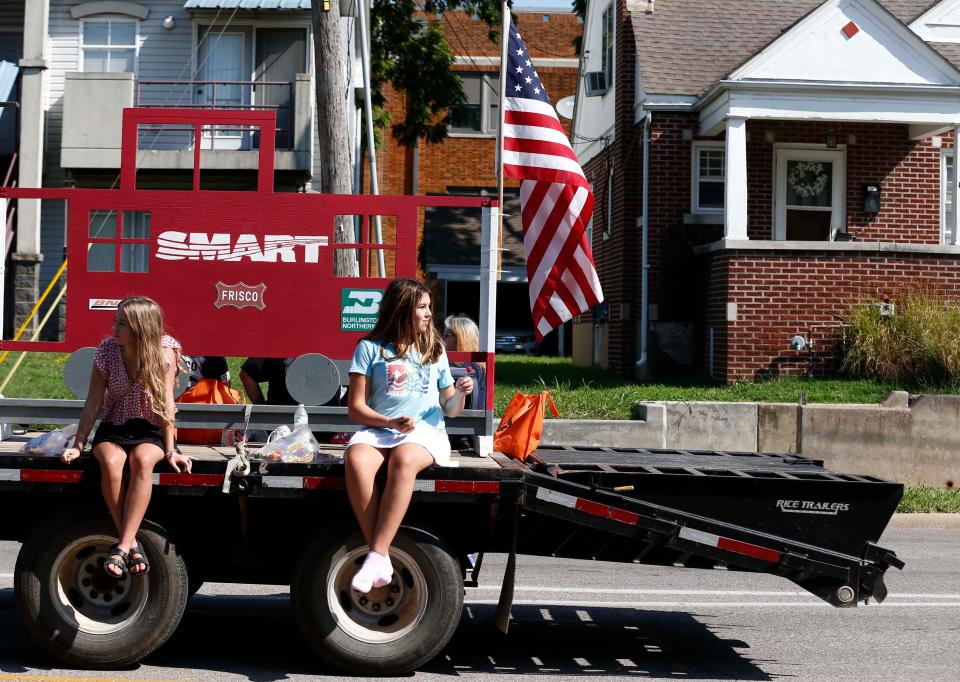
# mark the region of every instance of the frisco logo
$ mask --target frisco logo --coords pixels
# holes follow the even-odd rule
[[[837,515],[838,512],[849,510],[849,504],[837,502],[823,502],[808,500],[785,500],[781,499],[776,502],[777,508],[786,513],[798,513],[828,515]]]
[[[218,281],[215,286],[217,291],[215,303],[215,308],[221,308],[227,306],[239,309],[247,307],[252,307],[263,311],[266,307],[263,297],[266,287],[263,283],[256,285],[248,285],[242,282],[235,284],[228,284]]]
[[[247,234],[232,235],[227,233],[165,231],[158,236],[156,257],[165,260],[191,260],[239,262],[245,259],[254,262],[318,263],[320,247],[328,246],[328,238],[324,236],[263,235]]]

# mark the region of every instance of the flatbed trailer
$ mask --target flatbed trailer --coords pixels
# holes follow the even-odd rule
[[[499,552],[652,565],[768,573],[786,578],[835,606],[848,607],[869,599],[885,599],[884,571],[904,565],[893,552],[875,545],[902,495],[902,485],[870,477],[831,473],[818,461],[794,455],[603,448],[540,449],[536,465],[465,451],[455,454],[456,468],[429,467],[418,478],[411,507],[391,552],[396,571],[394,583],[363,596],[348,586],[366,551],[345,496],[341,446],[323,446],[331,461],[313,464],[251,463],[244,476],[230,470],[238,458],[227,448],[183,446],[196,459],[192,474],[154,473],[155,492],[141,538],[153,568],[145,578],[108,579],[100,568],[114,531],[100,498],[98,466],[88,455],[69,467],[54,459],[18,456],[19,437],[0,446],[0,538],[24,542],[14,573],[18,607],[30,632],[54,655],[78,667],[115,668],[143,659],[164,643],[177,627],[189,597],[205,581],[290,585],[293,610],[307,641],[329,664],[352,673],[397,674],[420,667],[443,649],[459,624],[465,585],[476,585],[484,553]],[[508,569],[500,611],[509,610],[513,573]],[[625,580],[642,581],[640,568]]]
[[[205,581],[291,585],[292,606],[307,642],[329,663],[350,673],[397,674],[413,670],[439,653],[454,633],[461,615],[465,585],[475,584],[486,552],[510,553],[496,619],[507,628],[517,554],[775,574],[789,579],[836,607],[886,597],[883,575],[890,566],[904,566],[894,553],[876,545],[902,494],[902,485],[869,477],[828,472],[821,462],[794,455],[569,447],[538,450],[536,463],[521,463],[492,451],[497,231],[496,202],[484,197],[340,196],[273,192],[273,112],[131,109],[124,111],[119,189],[0,189],[0,199],[66,201],[68,276],[65,337],[60,341],[0,340],[0,350],[71,352],[64,379],[80,400],[0,398],[0,424],[64,424],[78,421],[91,369],[93,349],[110,326],[118,300],[131,293],[153,296],[165,309],[169,329],[189,354],[295,357],[286,377],[289,392],[307,405],[310,425],[317,431],[352,431],[344,407],[322,407],[348,380],[346,365],[358,340],[372,327],[383,290],[394,276],[416,276],[418,213],[433,209],[481,212],[483,230],[479,269],[481,353],[449,353],[452,362],[486,362],[486,403],[447,422],[447,432],[474,437],[474,449],[456,455],[457,467],[429,467],[418,476],[411,506],[391,551],[395,580],[364,595],[350,589],[350,579],[367,552],[345,495],[342,450],[333,446],[321,462],[309,464],[262,463],[223,448],[182,447],[197,460],[190,475],[157,468],[152,499],[138,538],[152,566],[147,576],[110,578],[101,566],[116,533],[101,497],[98,464],[87,452],[72,464],[18,454],[23,437],[0,443],[0,539],[23,542],[15,570],[16,604],[29,631],[48,651],[72,666],[111,669],[139,662],[163,645],[177,628],[190,596]],[[257,190],[248,192],[204,191],[200,176],[204,132],[210,125],[259,128]],[[140,188],[137,147],[145,127],[187,126],[193,131],[193,191]],[[178,427],[268,429],[292,421],[292,406],[180,405]],[[353,242],[339,231],[348,215],[358,228]],[[351,275],[337,268],[345,254],[359,266]]]

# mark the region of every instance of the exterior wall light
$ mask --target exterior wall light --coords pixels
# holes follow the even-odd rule
[[[876,214],[880,212],[881,206],[881,188],[879,184],[866,184],[864,187],[864,212],[868,214]]]
[[[167,15],[162,21],[162,27],[166,30],[174,30],[176,23],[174,17],[171,15]]]

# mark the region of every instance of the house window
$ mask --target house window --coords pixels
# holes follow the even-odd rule
[[[953,217],[955,206],[953,189],[957,187],[954,156],[952,150],[943,150],[941,157],[941,239],[943,244],[956,244],[957,240],[953,230],[954,221]]]
[[[114,19],[81,21],[82,70],[86,72],[135,72],[137,52],[137,22],[128,20]]]
[[[780,240],[819,241],[833,241],[838,232],[845,230],[845,149],[803,148],[785,146],[776,148],[776,204],[774,238]]]
[[[499,85],[499,73],[458,73],[467,102],[451,110],[451,121],[450,132],[455,133],[495,134],[499,121],[498,101]]]
[[[725,150],[723,142],[695,142],[693,146],[692,175],[694,180],[692,184],[692,205],[691,209],[693,213],[722,213],[724,209],[725,185]]]
[[[601,65],[604,75],[607,88],[611,88],[613,81],[614,41],[614,7],[611,3],[604,12],[602,16],[602,34]]]
[[[102,209],[90,211],[88,235],[90,243],[87,255],[89,272],[147,273],[149,268],[150,213],[143,211],[121,211]]]

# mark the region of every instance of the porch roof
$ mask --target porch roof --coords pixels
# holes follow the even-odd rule
[[[273,9],[286,10],[311,10],[311,0],[185,0],[184,9],[234,9],[267,10]]]
[[[711,136],[721,132],[727,118],[893,123],[910,125],[909,137],[917,139],[951,129],[960,121],[960,86],[932,85],[843,83],[825,82],[757,80],[753,81],[721,81],[698,102],[700,135]]]

